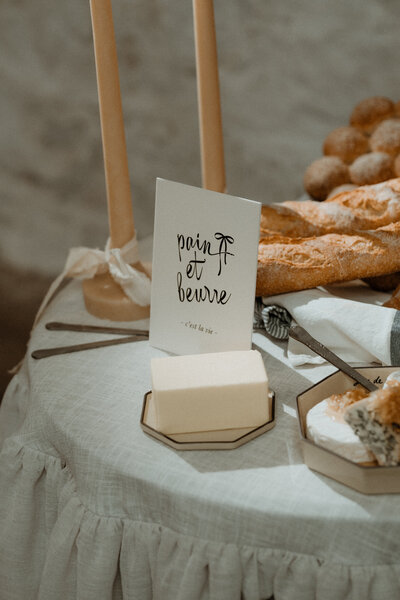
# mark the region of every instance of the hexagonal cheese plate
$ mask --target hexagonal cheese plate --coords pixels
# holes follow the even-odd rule
[[[387,494],[400,493],[400,466],[390,466],[386,467],[375,464],[358,464],[332,451],[322,447],[307,439],[306,430],[306,422],[307,412],[318,403],[333,394],[339,394],[343,393],[354,385],[354,381],[341,371],[337,371],[303,392],[297,396],[297,413],[299,424],[304,463],[310,468],[364,494]],[[381,386],[390,373],[399,370],[400,366],[392,366],[388,367],[361,367],[356,369],[371,381]]]
[[[165,434],[157,430],[155,424],[155,419],[154,404],[152,401],[152,392],[148,391],[144,397],[143,405],[140,423],[144,432],[167,445],[175,449],[182,450],[221,450],[234,449],[242,445],[268,431],[275,426],[275,393],[270,390],[268,397],[271,419],[256,428],[249,428],[229,429],[214,431],[198,432],[175,434]]]

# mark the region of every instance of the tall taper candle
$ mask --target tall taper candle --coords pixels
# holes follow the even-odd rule
[[[213,0],[193,0],[194,25],[196,54],[197,86],[199,113],[200,137],[203,187],[215,191],[226,192],[223,139],[219,84],[217,50],[214,16]]]
[[[119,78],[116,46],[112,13],[111,0],[90,0],[98,90],[104,159],[111,247],[120,248],[132,238],[135,233],[126,145]]]

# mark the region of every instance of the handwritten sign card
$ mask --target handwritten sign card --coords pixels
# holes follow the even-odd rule
[[[255,290],[261,204],[256,202],[186,185],[157,179],[153,256],[150,331],[150,345],[177,354],[191,354],[232,350],[247,350],[251,348],[251,340]]]

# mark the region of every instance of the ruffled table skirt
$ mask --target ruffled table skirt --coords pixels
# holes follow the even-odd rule
[[[15,439],[7,443],[2,458],[2,508],[8,515],[2,526],[3,547],[7,540],[8,551],[1,554],[1,597],[46,600],[57,598],[91,600],[113,599],[162,600],[216,599],[221,600],[258,600],[270,598],[274,594],[276,599],[303,600],[315,597],[328,600],[400,598],[400,565],[355,566],[351,567],[331,563],[316,557],[269,549],[212,542],[179,534],[158,524],[136,521],[126,518],[98,515],[87,509],[78,497],[72,475],[62,460],[25,447]]]
[[[4,442],[0,457],[0,600],[73,600],[261,600],[273,597],[277,600],[393,600],[400,597],[400,502],[398,496],[366,497],[308,470],[302,463],[293,408],[295,390],[308,383],[285,364],[284,349],[257,336],[258,348],[264,344],[266,366],[278,395],[278,417],[275,429],[237,450],[213,452],[176,452],[145,436],[138,425],[142,399],[149,386],[149,357],[163,354],[143,342],[35,362],[27,356],[21,371],[12,380],[1,407],[0,422]],[[49,307],[46,321],[97,322],[83,311],[78,284],[73,283]],[[32,337],[30,348],[77,342],[72,333],[50,335],[40,323]]]

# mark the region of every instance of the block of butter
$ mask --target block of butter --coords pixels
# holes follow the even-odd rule
[[[261,355],[257,350],[233,351],[161,358],[155,358],[151,360],[152,394],[157,430],[166,434],[221,430],[234,428],[257,427],[269,420],[268,381]]]

